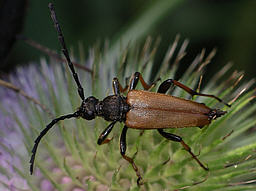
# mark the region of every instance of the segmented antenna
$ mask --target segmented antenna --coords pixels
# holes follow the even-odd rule
[[[61,28],[57,19],[54,7],[52,3],[49,3],[48,6],[50,10],[51,14],[51,17],[54,23],[56,30],[57,30],[58,38],[62,48],[62,51],[67,61],[69,67],[72,73],[78,88],[78,93],[82,100],[85,100],[83,88],[82,87],[77,74],[74,68],[73,63],[72,63],[65,43],[63,34]]]
[[[32,155],[30,161],[30,174],[32,175],[36,152],[39,144],[42,138],[54,125],[55,124],[61,120],[69,119],[71,118],[75,118],[79,116],[79,113],[78,112],[74,112],[76,113],[64,115],[52,120],[46,127],[46,128],[41,131],[39,135],[34,142],[35,143],[32,150]]]

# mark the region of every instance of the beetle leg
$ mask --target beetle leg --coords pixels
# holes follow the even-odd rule
[[[113,122],[109,125],[107,127],[101,134],[98,139],[97,144],[100,145],[107,143],[112,139],[106,139],[109,134],[112,130],[116,122],[115,120],[114,122]]]
[[[113,88],[113,91],[115,95],[120,95],[120,92],[124,92],[128,89],[128,85],[127,85],[123,88],[121,84],[119,82],[117,78],[115,78],[117,77],[113,78],[112,84]]]
[[[131,90],[135,89],[138,83],[138,81],[140,81],[144,89],[147,90],[154,86],[155,84],[156,83],[148,84],[144,81],[144,80],[142,76],[139,72],[135,72],[132,78],[131,79],[129,86],[129,90]]]
[[[169,140],[175,141],[176,142],[180,142],[186,151],[188,151],[190,154],[197,162],[204,170],[208,171],[209,169],[203,165],[193,152],[192,152],[190,147],[183,141],[181,137],[173,134],[164,132],[163,129],[158,129],[158,132],[164,137]]]
[[[214,95],[206,94],[199,93],[195,91],[181,83],[175,80],[171,79],[168,79],[166,80],[160,85],[158,89],[158,93],[166,93],[168,89],[169,89],[172,84],[179,87],[184,90],[188,93],[193,97],[195,95],[209,97],[213,98],[219,101],[220,102],[222,102],[227,106],[230,107],[232,106],[226,103],[224,103],[223,100]]]
[[[160,93],[161,93],[165,94],[171,86],[172,85],[172,81],[169,79],[167,80],[166,80],[160,84],[160,85],[157,92]]]
[[[121,134],[120,141],[120,152],[123,158],[131,164],[134,170],[135,171],[138,178],[137,181],[138,186],[144,183],[141,182],[142,178],[138,169],[138,168],[134,162],[134,160],[126,155],[125,156],[126,148],[126,135],[128,127],[126,126],[124,126],[124,127]]]

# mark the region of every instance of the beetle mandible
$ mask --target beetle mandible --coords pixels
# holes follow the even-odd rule
[[[143,130],[155,129],[164,137],[169,140],[181,143],[184,148],[196,161],[204,170],[210,170],[205,166],[204,166],[190,148],[183,140],[180,136],[165,132],[164,129],[169,128],[198,127],[202,128],[204,126],[210,124],[212,120],[224,115],[227,112],[217,109],[212,109],[203,104],[165,94],[172,85],[178,86],[193,96],[196,95],[201,96],[212,97],[222,103],[221,99],[213,95],[199,93],[177,81],[172,79],[168,79],[161,83],[158,89],[157,93],[153,92],[145,91],[150,89],[154,84],[149,85],[144,80],[142,76],[139,72],[135,72],[131,79],[128,87],[124,88],[121,86],[117,78],[114,78],[112,83],[114,95],[107,96],[103,101],[100,101],[96,98],[92,96],[85,98],[83,89],[80,82],[69,55],[60,26],[57,20],[54,8],[52,3],[49,3],[49,7],[52,19],[54,23],[62,49],[62,50],[77,86],[79,95],[82,100],[81,106],[73,113],[61,116],[52,120],[40,134],[36,139],[32,151],[32,155],[30,161],[30,172],[32,175],[35,157],[39,142],[46,133],[58,122],[62,120],[81,117],[87,120],[92,120],[96,117],[102,117],[107,121],[111,121],[111,122],[99,137],[97,143],[100,145],[109,141],[107,137],[117,122],[124,123],[120,139],[120,152],[123,158],[131,164],[137,176],[137,183],[138,185],[142,184],[142,177],[133,159],[126,155],[126,135],[128,128],[131,128]],[[136,86],[139,80],[145,90],[135,90]],[[128,89],[127,97],[120,94]],[[229,107],[231,106],[227,103],[223,103]]]

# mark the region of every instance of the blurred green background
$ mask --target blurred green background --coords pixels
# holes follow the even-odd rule
[[[178,33],[181,34],[181,40],[188,38],[190,41],[187,51],[187,55],[183,62],[184,69],[204,47],[208,52],[217,47],[217,54],[213,60],[213,63],[208,66],[208,77],[212,76],[214,72],[220,69],[229,61],[234,61],[234,69],[246,71],[246,79],[255,77],[256,43],[256,0],[250,0],[185,0],[129,0],[124,1],[116,0],[110,0],[106,1],[100,0],[82,0],[68,1],[54,0],[53,2],[67,42],[67,46],[76,48],[79,41],[83,43],[87,53],[88,48],[92,47],[97,41],[103,42],[108,39],[111,47],[117,46],[121,38],[125,43],[132,39],[142,43],[149,34],[154,38],[160,36],[162,39],[157,55],[156,62],[160,62],[168,47]],[[48,6],[49,1],[31,0],[27,3],[26,16],[23,29],[24,35],[54,50],[60,50],[55,30],[51,21]],[[18,41],[13,48],[11,54],[5,67],[1,66],[5,70],[9,70],[11,65],[22,64],[39,60],[44,54],[27,45],[23,41]]]

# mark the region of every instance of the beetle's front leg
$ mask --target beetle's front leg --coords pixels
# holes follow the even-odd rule
[[[208,171],[209,169],[203,165],[193,152],[192,152],[190,147],[183,141],[181,137],[173,134],[164,132],[163,129],[158,129],[158,132],[164,137],[169,140],[175,141],[176,142],[180,142],[186,151],[188,151],[190,154],[197,162],[204,170]]]
[[[112,84],[114,95],[120,95],[120,92],[124,92],[128,89],[128,85],[126,84],[127,85],[123,88],[121,84],[119,82],[117,78],[115,78],[117,77],[113,78]]]
[[[114,78],[112,83],[113,89],[114,94],[116,95],[120,95],[120,92],[124,92],[128,90],[129,87],[129,91],[135,89],[139,81],[140,81],[142,85],[145,90],[148,90],[153,87],[156,83],[156,82],[151,83],[153,84],[147,84],[140,73],[139,72],[135,72],[131,78],[130,83],[129,81],[129,85],[128,87],[127,82],[125,87],[122,87],[122,86],[119,82],[117,78]],[[159,77],[156,81],[160,80],[160,78]]]
[[[120,141],[120,152],[123,158],[131,164],[134,170],[135,171],[138,178],[137,181],[137,185],[139,186],[143,184],[142,179],[142,178],[138,169],[138,168],[134,162],[134,160],[126,155],[125,156],[126,150],[126,135],[128,127],[126,126],[124,126],[124,127],[121,134]]]
[[[134,90],[136,87],[139,81],[140,81],[142,85],[145,90],[149,90],[151,88],[155,85],[155,82],[151,84],[147,84],[144,80],[142,76],[139,72],[135,72],[131,79],[129,86],[129,91],[132,90]],[[157,79],[156,81],[160,80],[161,79]]]
[[[112,130],[116,122],[115,120],[114,122],[113,122],[109,125],[107,127],[101,134],[98,139],[97,144],[100,145],[107,143],[112,139],[107,139],[107,137]]]

